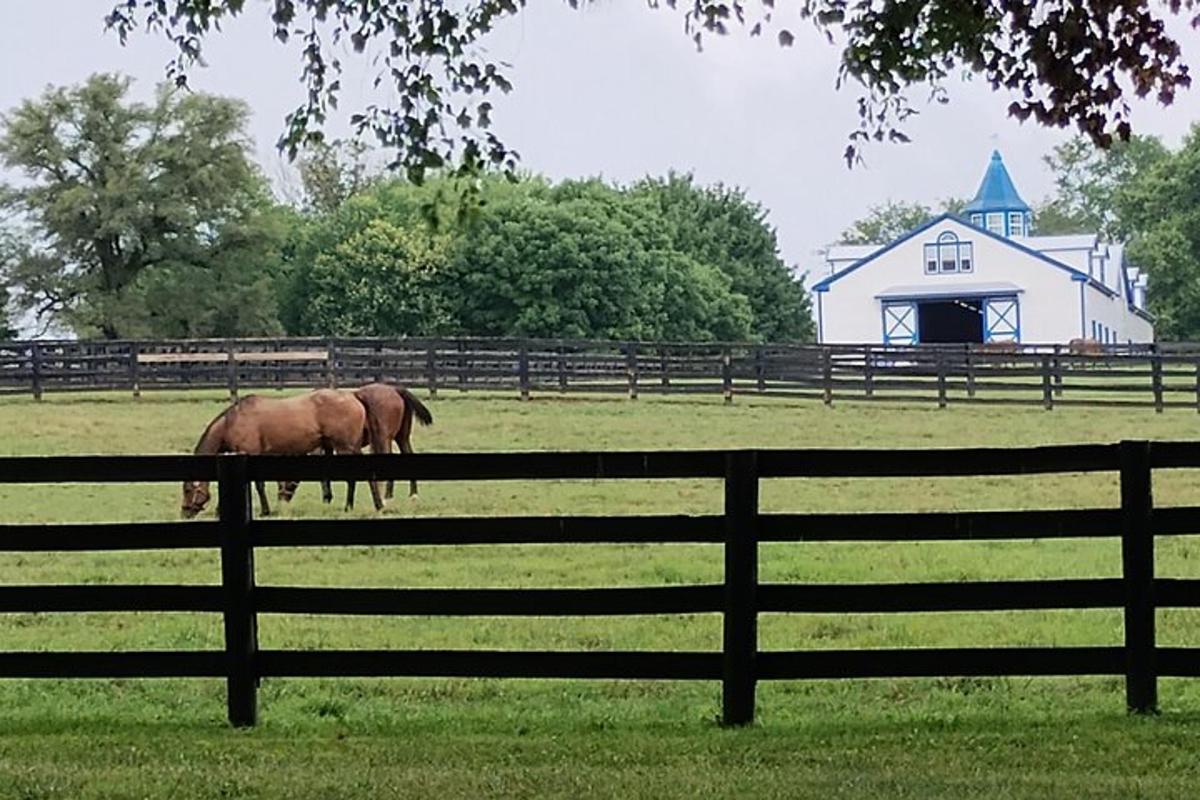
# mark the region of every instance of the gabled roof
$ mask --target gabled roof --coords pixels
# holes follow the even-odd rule
[[[951,220],[969,229],[973,236],[984,236],[1004,244],[1024,254],[1069,273],[1073,280],[1088,283],[1109,296],[1115,296],[1116,292],[1092,278],[1086,273],[1079,270],[1016,241],[971,224],[958,215],[946,212],[930,220],[840,271],[814,284],[812,290],[818,292],[827,292],[832,283],[874,261],[884,254],[946,220]]]
[[[1001,155],[998,151],[993,151],[990,163],[974,199],[963,209],[963,213],[978,213],[992,211],[1015,211],[1030,212],[1030,208],[1019,195],[1003,163]]]

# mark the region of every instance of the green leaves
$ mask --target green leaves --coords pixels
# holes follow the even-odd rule
[[[416,335],[451,333],[470,335],[659,340],[740,340],[806,336],[811,329],[806,292],[789,275],[776,254],[774,235],[762,222],[763,212],[734,191],[694,187],[688,178],[621,189],[596,181],[568,181],[555,186],[535,177],[513,182],[493,175],[480,181],[474,215],[457,220],[451,212],[460,206],[450,180],[432,180],[419,187],[399,182],[381,183],[343,203],[334,213],[315,217],[305,231],[286,304],[289,329],[301,334]],[[424,222],[429,209],[441,221],[435,230]]]
[[[907,142],[901,127],[914,110],[905,94],[915,85],[944,101],[946,80],[967,70],[980,73],[995,90],[1017,95],[1008,108],[1013,117],[1055,127],[1074,126],[1094,144],[1104,148],[1131,135],[1126,91],[1140,98],[1152,94],[1166,105],[1191,79],[1164,19],[1165,14],[1195,10],[1196,0],[1172,0],[1151,9],[1148,3],[1098,0],[879,2],[875,0],[804,0],[790,4],[792,15],[810,21],[829,42],[842,42],[838,85],[850,80],[862,87],[859,128],[851,133],[844,158],[852,165],[867,142]],[[486,163],[513,172],[518,155],[486,131],[492,120],[483,98],[512,90],[504,65],[487,60],[485,39],[498,23],[524,9],[525,0],[427,0],[423,2],[364,2],[360,0],[269,0],[276,40],[302,40],[300,76],[305,99],[289,116],[279,146],[293,157],[322,139],[321,127],[341,94],[339,53],[348,44],[377,68],[376,86],[388,81],[394,102],[386,106],[370,105],[350,117],[352,126],[394,152],[393,166],[417,183],[431,170],[450,164],[459,176],[477,175]],[[168,78],[181,85],[224,19],[242,14],[245,0],[119,0],[105,20],[123,42],[141,26],[168,39],[178,52],[167,68]],[[756,37],[775,23],[775,0],[665,0],[668,8],[682,7],[684,32],[700,47],[707,35],[726,35],[737,25]],[[794,44],[792,27],[777,29],[775,39],[784,48]],[[581,7],[586,0],[566,0],[571,7]]]
[[[235,246],[251,249],[235,259],[247,270],[258,270],[268,258],[258,248],[263,238],[235,236],[236,246],[227,239],[233,231],[253,225],[267,203],[267,186],[248,157],[250,143],[244,129],[248,110],[238,101],[160,87],[150,105],[127,100],[130,80],[116,75],[96,75],[78,87],[48,89],[42,97],[27,101],[4,117],[0,160],[26,180],[4,192],[5,204],[25,234],[8,267],[19,303],[46,321],[56,321],[82,333],[116,337],[138,331],[168,335],[147,318],[139,281],[145,271],[208,265],[216,252],[229,259]],[[205,280],[191,273],[187,282],[180,283],[173,303],[204,304],[191,298],[214,285],[230,286],[229,275]],[[270,327],[256,324],[247,329],[233,327],[232,333],[263,331]],[[199,326],[195,335],[212,335],[216,330]]]

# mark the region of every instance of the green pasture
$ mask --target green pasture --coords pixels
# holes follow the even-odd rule
[[[740,731],[716,727],[720,688],[714,683],[457,680],[267,680],[261,688],[259,728],[234,732],[225,725],[222,681],[0,681],[0,798],[561,796],[798,797],[1192,797],[1200,779],[1194,744],[1200,732],[1200,682],[1163,680],[1160,717],[1127,718],[1120,679],[1013,679],[763,683],[756,726]],[[690,399],[515,399],[448,392],[429,402],[436,424],[413,435],[417,451],[718,448],[735,447],[941,447],[1198,438],[1200,419],[1196,412],[1104,409],[910,405],[741,398],[728,408],[716,396]],[[422,586],[637,586],[719,581],[723,555],[718,547],[647,545],[283,549],[258,552],[258,582],[267,585]],[[308,617],[270,615],[260,619],[260,644],[269,648],[718,649],[721,619],[706,615],[593,619]],[[1121,564],[1117,541],[768,545],[762,548],[761,579],[806,582],[956,580],[1117,575]],[[189,452],[207,421],[224,406],[220,393],[169,393],[132,398],[114,394],[0,400],[0,455]],[[764,649],[1009,645],[1114,644],[1122,637],[1119,611],[919,615],[763,615],[759,639]],[[761,501],[768,512],[1088,507],[1117,504],[1117,478],[1106,474],[1006,478],[765,481]],[[416,502],[399,486],[389,516],[487,514],[712,513],[722,506],[719,481],[425,483]],[[220,648],[220,617],[180,614],[0,615],[0,650]],[[163,551],[139,553],[0,554],[0,583],[217,583],[220,563],[215,551]],[[0,486],[0,523],[176,519],[180,487],[166,485]],[[1157,571],[1163,576],[1200,577],[1200,539],[1177,537],[1158,542]],[[1156,504],[1200,504],[1196,472],[1156,473]],[[1200,645],[1200,626],[1193,612],[1160,612],[1158,639],[1164,645]],[[342,516],[340,486],[335,507],[324,507],[309,484],[282,516]],[[360,485],[357,517],[372,516],[367,488]]]

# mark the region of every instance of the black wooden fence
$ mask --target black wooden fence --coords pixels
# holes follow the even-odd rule
[[[269,340],[76,341],[0,343],[0,394],[106,390],[141,391],[160,389],[222,388],[235,397],[244,389],[355,385],[379,379],[437,391],[513,391],[525,399],[536,393],[620,393],[636,399],[641,394],[719,393],[730,403],[737,394],[817,398],[828,404],[842,399],[909,402],[1034,404],[1050,409],[1060,405],[1101,405],[1200,408],[1200,345],[1094,345],[1095,352],[1074,353],[1065,345],[924,345],[920,346],[695,344],[549,340],[455,339],[273,339]]]
[[[1200,467],[1200,442],[1131,442],[1015,449],[897,450],[794,450],[586,453],[437,454],[319,458],[153,456],[0,458],[0,483],[219,481],[220,511],[217,521],[124,524],[0,525],[0,551],[52,551],[220,548],[222,583],[217,585],[0,586],[0,612],[181,611],[222,613],[226,647],[220,651],[80,652],[0,652],[0,677],[223,677],[227,681],[229,721],[238,726],[255,724],[257,683],[264,677],[323,676],[457,676],[711,680],[723,685],[723,720],[730,725],[753,721],[757,681],[920,676],[1038,675],[1124,675],[1128,708],[1145,713],[1157,707],[1157,676],[1200,676],[1200,647],[1158,647],[1155,638],[1155,609],[1200,606],[1200,580],[1155,577],[1154,537],[1200,533],[1200,507],[1154,508],[1151,493],[1152,469]],[[255,581],[254,552],[271,547],[617,543],[701,542],[725,547],[725,579],[719,584],[630,588],[470,589],[260,587]],[[261,521],[253,518],[249,484],[256,479],[364,479],[368,477],[431,480],[531,480],[723,478],[726,504],[722,515],[500,517]],[[712,652],[609,652],[430,650],[265,650],[258,647],[257,618],[260,613],[405,615],[570,616],[707,613],[724,615],[723,649]],[[757,580],[759,542],[819,543],[840,541],[999,540],[1119,536],[1123,553],[1120,577],[980,582],[865,584],[775,584]],[[761,613],[878,613],[1123,608],[1124,643],[1097,647],[1003,647],[765,651],[758,648],[757,621]],[[761,513],[757,502],[760,478],[1014,475],[1119,472],[1121,506],[1083,509],[914,513]]]

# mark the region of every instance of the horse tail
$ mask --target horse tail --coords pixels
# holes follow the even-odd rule
[[[427,407],[414,395],[407,388],[399,387],[394,387],[399,395],[402,397],[406,405],[406,415],[409,408],[423,426],[427,426],[432,424],[433,420],[433,416]]]

